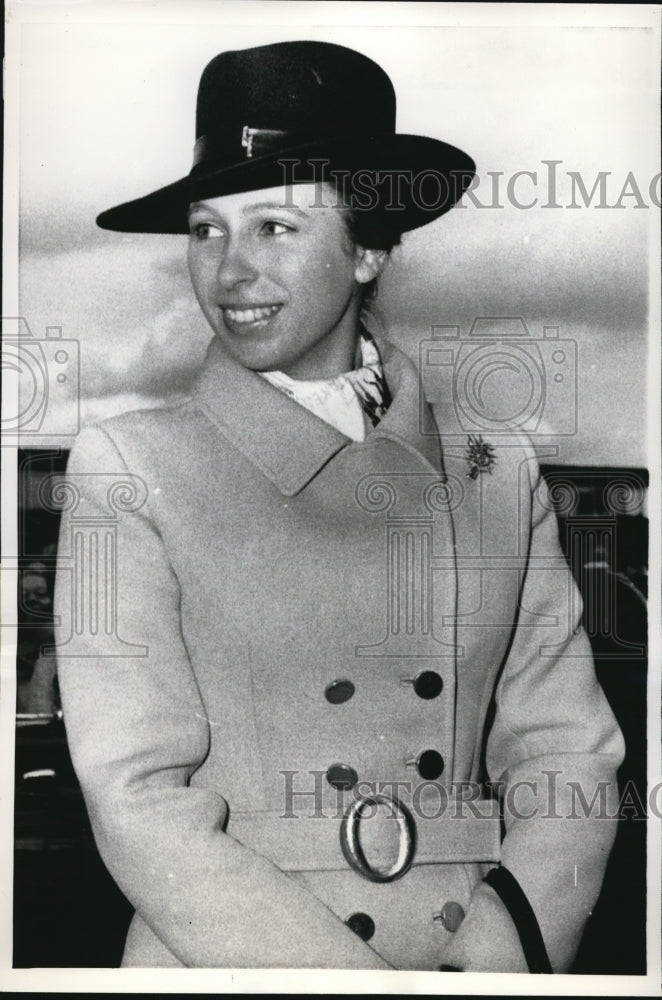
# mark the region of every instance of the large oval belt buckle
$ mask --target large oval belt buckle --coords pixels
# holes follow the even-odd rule
[[[380,793],[355,799],[342,819],[340,830],[340,841],[343,854],[351,868],[370,881],[382,883],[393,881],[405,875],[413,863],[416,846],[416,827],[414,819],[409,810],[394,796]],[[366,810],[381,805],[390,805],[399,829],[399,844],[398,855],[392,866],[386,870],[375,869],[367,860],[360,839],[360,825]]]

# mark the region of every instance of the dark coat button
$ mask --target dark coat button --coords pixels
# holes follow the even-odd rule
[[[351,699],[355,692],[355,686],[351,681],[344,679],[338,679],[329,684],[325,690],[325,696],[328,702],[332,704],[341,704]]]
[[[417,676],[413,685],[415,693],[422,699],[431,699],[435,698],[441,693],[443,686],[443,681],[440,675],[434,671],[424,671]]]
[[[442,755],[434,750],[426,750],[421,753],[416,761],[416,767],[421,777],[428,780],[434,780],[442,774],[444,767],[444,763]]]
[[[348,917],[345,922],[348,927],[352,930],[362,939],[367,942],[373,937],[375,930],[375,923],[369,915],[361,912],[357,912]]]
[[[450,932],[456,932],[465,918],[465,911],[461,904],[454,901],[450,901],[445,903],[440,912],[433,914],[433,920],[440,922],[445,929]]]
[[[326,773],[327,780],[333,787],[341,789],[350,789],[354,787],[358,781],[358,774],[355,769],[348,765],[341,763],[334,763],[328,769]]]

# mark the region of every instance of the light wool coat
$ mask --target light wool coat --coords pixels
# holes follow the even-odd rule
[[[594,675],[589,645],[579,625],[581,606],[559,548],[556,523],[531,449],[524,440],[491,438],[497,459],[489,470],[467,478],[466,441],[449,404],[433,412],[421,396],[416,368],[395,346],[378,341],[394,402],[378,426],[356,444],[231,359],[215,340],[190,398],[174,407],[121,415],[82,433],[70,456],[69,487],[62,523],[57,599],[60,685],[69,743],[101,855],[136,911],[125,949],[125,966],[384,968],[527,970],[516,931],[507,911],[481,877],[499,859],[517,877],[537,916],[555,972],[567,970],[600,887],[615,828],[608,818],[583,815],[577,789],[590,801],[601,781],[612,811],[623,740]],[[340,818],[358,794],[392,789],[411,810],[418,839],[412,868],[389,883],[372,882],[351,868],[340,847]],[[398,826],[382,812],[362,825],[366,854],[374,867],[388,866],[397,850]],[[495,807],[470,782],[501,782],[503,820],[482,817]],[[333,763],[352,768],[359,783],[350,791],[332,787],[325,775]],[[434,698],[420,697],[412,681],[423,671],[436,672],[444,686]],[[375,931],[366,942],[344,922],[356,913],[369,915]],[[329,684],[351,681],[354,695],[340,704],[327,699]],[[422,778],[416,762],[430,749],[442,774]]]

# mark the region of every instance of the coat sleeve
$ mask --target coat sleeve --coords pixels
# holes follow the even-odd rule
[[[188,780],[209,753],[209,726],[180,629],[179,588],[163,543],[149,515],[149,503],[130,502],[136,484],[105,429],[94,428],[84,432],[70,455],[66,491],[77,499],[62,516],[56,599],[59,680],[70,752],[84,794],[97,845],[107,867],[144,922],[181,964],[193,967],[330,967],[386,969],[391,967],[314,896],[275,866],[223,832],[228,809],[220,788],[192,787]],[[128,486],[114,488],[114,512],[108,514],[113,482],[125,478]],[[90,585],[90,570],[98,569],[96,584]]]
[[[496,711],[485,749],[488,777],[500,791],[505,825],[501,862],[516,878],[535,912],[554,972],[567,972],[579,945],[584,925],[597,899],[615,834],[618,802],[617,771],[624,754],[623,738],[596,677],[589,642],[581,626],[582,602],[559,546],[557,522],[531,449],[525,462],[531,477],[531,539],[515,634],[495,692]],[[528,971],[516,929],[498,895],[482,882],[475,892],[465,920],[444,957],[444,962],[468,971]]]

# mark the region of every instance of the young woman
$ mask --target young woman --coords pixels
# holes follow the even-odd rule
[[[362,326],[362,306],[399,235],[447,212],[472,179],[473,161],[438,139],[395,134],[395,98],[387,74],[360,53],[324,43],[292,42],[221,54],[203,71],[198,98],[194,166],[186,179],[101,214],[100,226],[125,231],[188,232],[192,287],[214,334],[205,365],[188,399],[174,407],[124,414],[85,431],[72,451],[68,473],[71,502],[63,517],[61,549],[74,563],[58,580],[60,687],[69,741],[100,852],[136,912],[123,955],[125,966],[280,967],[566,971],[598,894],[615,829],[608,814],[622,752],[622,738],[596,681],[573,584],[557,545],[556,526],[529,444],[515,435],[501,444],[461,433],[451,399],[433,409],[422,398],[417,371],[400,350]]]

